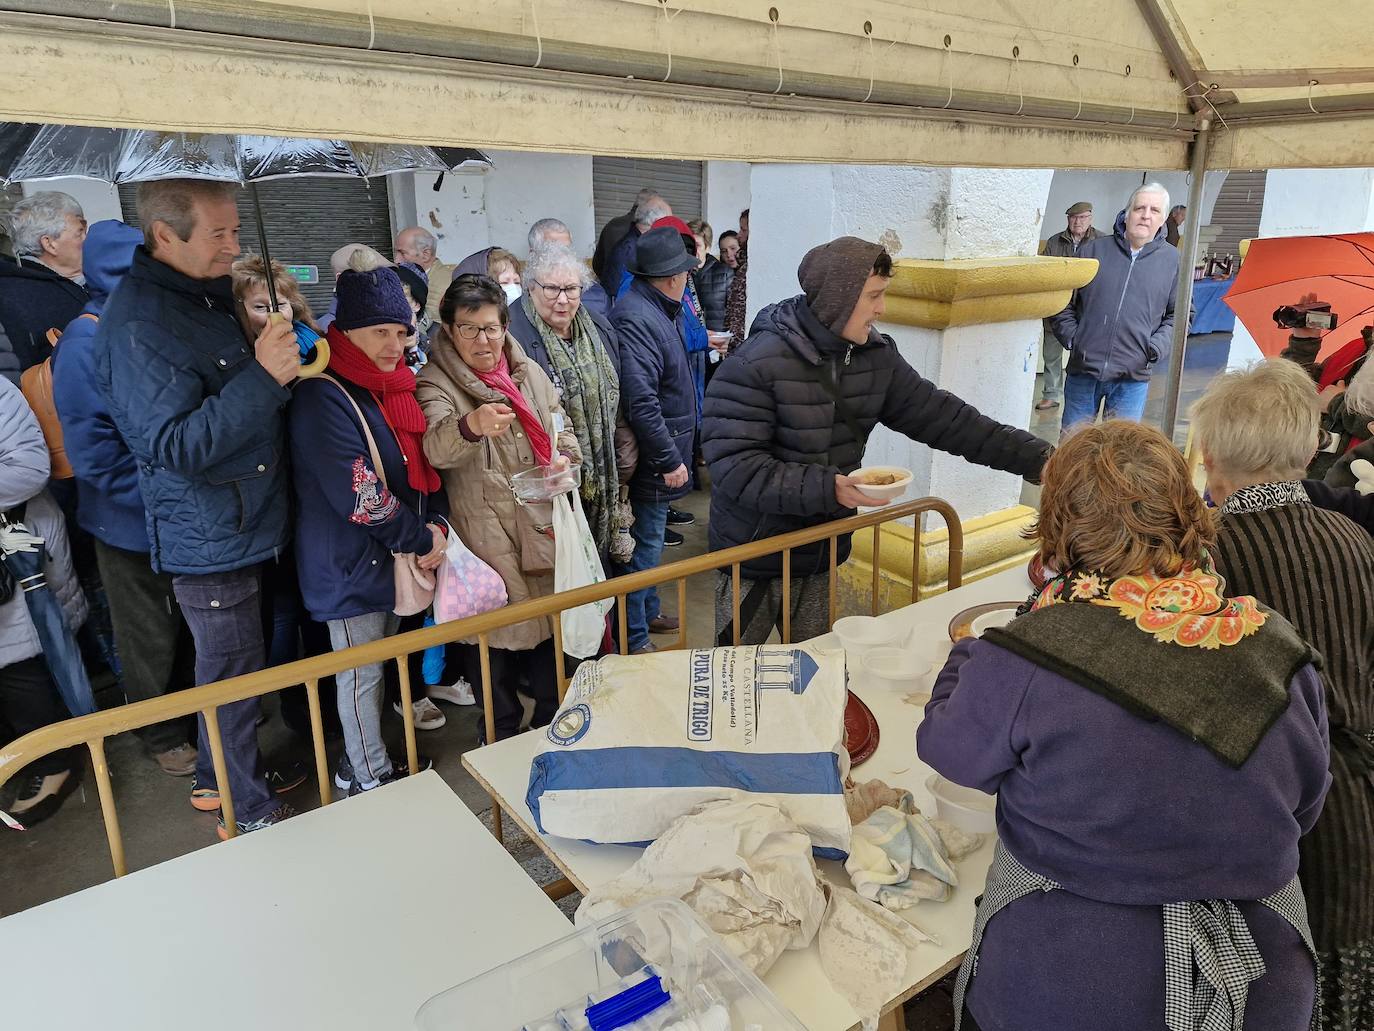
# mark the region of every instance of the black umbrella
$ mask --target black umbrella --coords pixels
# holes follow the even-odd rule
[[[90,178],[116,185],[177,178],[192,178],[235,183],[249,187],[257,216],[260,249],[268,270],[271,262],[256,182],[307,176],[367,178],[405,172],[449,172],[465,167],[491,168],[490,159],[479,150],[404,144],[370,143],[234,134],[181,133],[28,123],[0,123],[0,179],[8,183],[72,177]],[[303,376],[322,371],[328,359],[327,346],[304,326],[297,327],[303,358],[313,349],[316,357],[302,368]],[[269,273],[267,283],[272,311],[278,308],[274,279]]]

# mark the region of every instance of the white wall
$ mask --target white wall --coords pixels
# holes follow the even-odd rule
[[[722,232],[738,229],[738,214],[751,206],[751,166],[746,162],[707,161],[704,167],[704,219],[711,226],[717,241]],[[712,251],[718,253],[718,246],[713,242]]]
[[[441,188],[436,192],[433,188],[439,176],[419,173],[411,178],[410,189],[414,192],[411,197],[392,196],[392,211],[395,230],[404,229],[409,224],[417,224],[429,230],[438,238],[439,259],[450,264],[459,262],[468,255],[489,246],[487,219],[485,205],[486,175],[477,173],[444,174]],[[407,176],[394,176],[391,185],[393,195],[400,194],[407,189]]]
[[[1283,237],[1366,231],[1374,228],[1374,168],[1349,169],[1277,169],[1268,171],[1259,237]],[[1232,368],[1246,365],[1263,357],[1249,332],[1237,321],[1228,363]]]
[[[123,218],[116,188],[109,184],[89,179],[72,177],[39,182],[29,182],[22,184],[25,197],[41,191],[61,191],[71,196],[81,205],[88,223],[111,219],[117,220]]]
[[[589,257],[595,247],[591,156],[542,154],[502,151],[488,151],[495,167],[486,176],[486,204],[489,244],[504,247],[522,257],[528,251],[527,236],[530,225],[541,218],[554,217],[566,222],[572,234],[575,248],[583,257]]]
[[[1175,171],[1130,172],[1126,171],[1056,170],[1054,174],[1046,206],[1042,239],[1062,230],[1065,224],[1064,212],[1074,203],[1085,200],[1094,205],[1094,225],[1100,232],[1109,232],[1132,190],[1146,182],[1159,182],[1170,192],[1170,206],[1188,203],[1188,173]],[[1205,226],[1210,223],[1215,202],[1226,176],[1226,172],[1214,171],[1206,175],[1202,199],[1201,225]]]

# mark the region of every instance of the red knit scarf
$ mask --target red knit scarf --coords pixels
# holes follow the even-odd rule
[[[440,478],[425,456],[422,447],[422,438],[426,428],[426,420],[415,395],[417,385],[413,372],[402,362],[390,373],[384,372],[337,327],[331,326],[327,335],[330,351],[329,370],[340,377],[371,392],[379,404],[384,420],[395,436],[404,461],[410,486],[423,494],[433,493],[441,487]]]
[[[498,365],[488,372],[472,371],[483,384],[501,393],[507,398],[526,434],[537,462],[544,467],[552,462],[552,441],[547,430],[511,376],[506,354],[503,349]]]

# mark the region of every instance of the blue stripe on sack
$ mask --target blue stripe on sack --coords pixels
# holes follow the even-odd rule
[[[836,754],[831,752],[811,753],[766,753],[712,752],[676,747],[624,747],[544,753],[536,758],[532,768],[529,795],[554,790],[595,790],[633,788],[727,787],[760,794],[798,794],[819,795],[844,793]],[[527,797],[533,812],[536,805]]]

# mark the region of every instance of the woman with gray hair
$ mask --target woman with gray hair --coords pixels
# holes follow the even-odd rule
[[[87,225],[81,206],[69,195],[55,191],[40,191],[22,199],[10,212],[9,224],[16,258],[0,260],[0,329],[9,342],[8,349],[0,339],[0,352],[12,348],[13,354],[0,354],[0,374],[17,381],[19,373],[44,361],[52,353],[47,331],[60,330],[80,314],[89,298],[82,275],[82,251]]]
[[[1221,513],[1214,558],[1232,593],[1252,595],[1286,616],[1325,660],[1322,672],[1329,714],[1332,784],[1319,820],[1300,844],[1300,872],[1320,966],[1324,1027],[1359,1030],[1374,1027],[1374,539],[1344,516],[1315,506],[1300,482],[1317,442],[1320,404],[1314,384],[1304,370],[1290,361],[1272,360],[1218,377],[1193,409],[1194,438],[1202,453],[1210,494]]]
[[[581,496],[599,554],[606,555],[618,528],[619,466],[632,464],[625,444],[634,437],[624,432],[617,446],[617,426],[622,424],[620,397],[620,356],[617,336],[608,322],[582,305],[582,293],[592,282],[588,269],[570,248],[554,245],[534,251],[524,269],[524,295],[511,306],[509,330],[531,360],[541,367],[557,389],[583,456]]]

